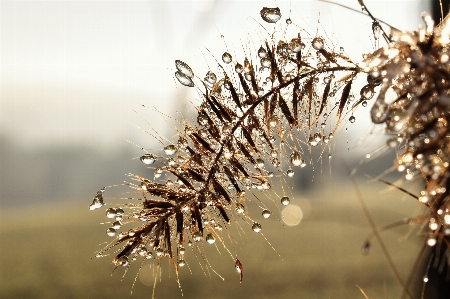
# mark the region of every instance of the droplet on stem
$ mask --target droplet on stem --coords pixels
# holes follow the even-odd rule
[[[260,12],[260,14],[263,20],[269,23],[276,23],[281,17],[281,13],[279,8],[278,7],[274,8],[270,8],[264,7],[263,8]]]

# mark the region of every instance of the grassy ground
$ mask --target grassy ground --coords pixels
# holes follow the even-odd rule
[[[400,298],[402,291],[375,240],[370,255],[364,257],[360,251],[362,243],[371,230],[351,187],[343,184],[324,187],[312,194],[299,195],[291,202],[303,208],[305,216],[301,223],[294,227],[284,226],[274,217],[261,221],[264,234],[281,256],[281,259],[261,236],[250,231],[245,235],[234,234],[237,243],[236,250],[244,267],[244,280],[241,285],[231,257],[222,248],[219,255],[214,248],[207,248],[206,256],[214,269],[224,277],[224,282],[212,272],[204,273],[192,253],[187,255],[188,267],[183,268],[179,277],[185,298],[364,298],[355,285],[361,286],[370,298]],[[112,267],[109,257],[101,259],[91,259],[99,242],[108,240],[105,234],[106,227],[97,224],[104,220],[104,211],[88,212],[89,199],[83,199],[79,205],[56,204],[35,209],[13,209],[1,211],[0,224],[0,298],[152,298],[152,279],[147,275],[151,271],[147,263],[139,276],[131,296],[131,287],[138,269],[138,262],[132,267],[121,282],[122,270],[111,275]],[[377,224],[381,226],[412,215],[418,209],[413,200],[393,191],[383,195],[379,191],[385,187],[378,185],[363,187],[366,198]],[[414,235],[407,241],[401,240],[411,228],[406,226],[383,233],[383,237],[403,277],[407,277],[422,240]],[[156,298],[181,298],[181,292],[176,281],[173,267],[166,260],[162,264],[162,281],[156,285]]]

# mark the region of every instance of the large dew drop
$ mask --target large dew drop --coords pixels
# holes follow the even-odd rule
[[[222,55],[222,61],[227,64],[231,63],[232,59],[232,57],[230,53],[226,52]]]
[[[300,155],[297,151],[294,151],[291,155],[291,161],[294,166],[300,166],[302,163],[302,159]]]
[[[280,200],[282,204],[286,206],[287,205],[289,205],[290,201],[289,197],[285,196],[281,197],[281,200]]]
[[[104,205],[103,195],[104,189],[99,190],[96,195],[93,200],[93,201],[89,207],[90,210],[94,210],[100,208]]]
[[[194,74],[192,70],[187,64],[182,61],[178,60],[175,60],[175,65],[178,71],[179,72],[189,78],[193,78],[194,76]]]
[[[252,230],[257,233],[259,233],[262,229],[261,225],[259,223],[255,222],[254,222],[252,226]]]
[[[152,154],[144,154],[144,155],[140,157],[141,162],[147,165],[151,165],[152,164],[156,161],[157,157]]]
[[[312,47],[316,50],[321,50],[324,46],[324,42],[322,38],[321,37],[317,37],[312,40]]]
[[[176,146],[174,145],[169,145],[165,147],[164,148],[164,152],[168,155],[174,155],[176,152]]]
[[[263,8],[260,12],[261,16],[263,20],[269,23],[276,23],[281,17],[280,9],[278,7],[274,8],[270,8],[264,7]]]
[[[193,87],[194,85],[194,84],[191,78],[182,73],[183,72],[178,71],[176,73],[175,71],[175,76],[180,83],[184,85],[189,87]]]

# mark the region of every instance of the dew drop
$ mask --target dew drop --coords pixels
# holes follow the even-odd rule
[[[118,229],[120,229],[122,224],[120,221],[115,221],[114,223],[113,221],[112,227],[117,230]]]
[[[302,163],[302,159],[300,155],[297,151],[294,151],[291,155],[291,163],[295,166],[300,166]]]
[[[281,201],[282,205],[286,205],[285,206],[289,204],[290,202],[290,201],[289,197],[285,196],[283,196],[282,198],[281,196]]]
[[[288,169],[287,172],[286,171],[288,177],[293,177],[294,175],[294,171],[292,169]]]
[[[271,212],[268,210],[266,209],[262,211],[262,216],[267,219],[268,218],[271,216]]]
[[[301,51],[303,45],[300,39],[301,38],[293,38],[289,44],[289,47],[292,52],[297,53]]]
[[[185,262],[183,259],[180,259],[178,262],[178,266],[180,267],[184,267],[186,263]]]
[[[252,226],[252,230],[257,233],[259,233],[262,229],[261,225],[259,223],[255,222],[254,222]]]
[[[189,78],[193,78],[194,76],[194,74],[191,68],[184,62],[179,60],[175,60],[175,65],[179,73],[184,75],[185,76]]]
[[[276,23],[281,17],[281,13],[279,8],[278,7],[274,8],[270,8],[264,7],[263,8],[260,12],[260,14],[263,20],[269,23]]]
[[[371,100],[374,95],[374,91],[373,87],[369,84],[367,84],[360,90],[360,94],[363,99],[366,100]]]
[[[232,57],[230,53],[226,52],[222,55],[222,61],[227,64],[231,63],[232,59]]]
[[[237,204],[236,206],[236,210],[238,214],[240,214],[244,213],[244,206],[241,204]]]
[[[269,58],[265,57],[263,58],[261,58],[261,66],[266,68],[270,68],[271,66],[271,60]]]
[[[109,218],[111,219],[116,217],[116,209],[112,208],[108,208],[106,211],[106,215],[108,219]]]
[[[164,152],[168,155],[174,155],[176,153],[176,149],[177,150],[175,145],[171,144],[172,145],[166,145],[168,146],[164,147]]]
[[[364,107],[367,107],[367,101],[363,100],[365,101],[362,101],[361,105]]]
[[[265,167],[264,166],[264,160],[259,158],[255,160],[257,161],[256,162],[259,168]]]
[[[323,49],[324,45],[324,42],[322,38],[321,37],[317,37],[312,40],[312,45],[315,50],[319,50]]]
[[[151,165],[152,164],[156,161],[157,157],[152,154],[148,154],[148,153],[140,157],[141,162],[147,165]]]
[[[205,77],[205,81],[206,81],[211,84],[215,84],[217,80],[217,78],[215,74],[213,72],[209,71],[208,71]]]
[[[270,118],[269,121],[269,125],[273,128],[277,126],[278,122],[278,121],[277,117],[274,116]]]
[[[202,236],[200,232],[196,232],[193,234],[193,238],[195,242],[198,242],[202,240]]]
[[[180,247],[179,252],[179,253],[183,255],[184,253],[185,255],[185,248],[184,247]]]
[[[94,210],[100,208],[104,205],[103,195],[104,189],[99,190],[96,195],[93,200],[93,201],[89,207],[90,210]]]
[[[211,234],[207,234],[206,239],[207,243],[212,244],[216,243],[215,242],[215,239],[213,235]]]
[[[108,236],[113,237],[116,235],[116,230],[113,228],[108,228],[106,232]]]
[[[272,158],[276,158],[278,156],[278,152],[276,150],[272,150],[270,154]]]
[[[356,119],[354,116],[350,116],[349,121],[352,123],[354,123]]]
[[[175,76],[179,82],[185,86],[192,87],[194,86],[192,79],[182,73],[178,71],[176,73],[175,71]]]
[[[118,258],[115,258],[113,262],[115,266],[124,266],[122,267],[128,266],[129,263],[128,258],[127,256],[122,256]]]
[[[267,57],[267,51],[261,46],[258,51],[258,55],[260,58],[264,58]]]
[[[243,66],[241,64],[237,63],[235,67],[235,71],[238,73],[242,73],[243,71]]]

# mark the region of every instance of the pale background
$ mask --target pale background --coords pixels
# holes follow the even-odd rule
[[[287,17],[313,33],[318,27],[318,20],[331,40],[338,41],[354,61],[359,61],[362,53],[372,51],[371,22],[367,17],[334,5],[312,1],[210,1],[1,1],[0,155],[0,298],[116,298],[128,296],[137,268],[131,268],[124,282],[120,282],[121,273],[110,274],[112,267],[107,259],[91,260],[98,243],[106,240],[105,227],[97,224],[104,220],[103,213],[89,212],[87,207],[96,191],[103,186],[122,182],[128,172],[144,172],[136,159],[142,152],[126,140],[148,149],[159,149],[152,137],[135,127],[152,128],[170,139],[174,135],[167,123],[151,107],[175,117],[187,100],[194,100],[195,95],[174,80],[174,59],[184,60],[199,74],[208,72],[205,56],[220,57],[225,50],[222,34],[230,53],[240,53],[243,45],[257,43],[251,35],[259,30],[259,12],[263,6],[280,6],[284,21]],[[372,298],[397,298],[400,291],[378,247],[367,258],[360,255],[360,246],[370,229],[342,168],[343,162],[354,167],[364,155],[379,147],[385,140],[376,138],[365,147],[357,146],[358,137],[372,134],[365,110],[356,116],[358,121],[342,137],[331,175],[326,171],[312,180],[307,174],[300,183],[296,203],[304,209],[304,218],[298,227],[286,227],[274,220],[265,234],[284,259],[279,258],[261,238],[250,237],[242,242],[241,259],[246,267],[244,283],[239,285],[231,263],[212,252],[208,258],[215,260],[215,268],[227,279],[223,282],[216,276],[206,277],[193,260],[192,274],[182,272],[181,281],[185,298],[223,298],[233,296],[259,298],[362,298],[355,285],[360,284]],[[392,191],[385,193],[386,185],[372,184],[363,187],[380,226],[411,215],[416,208],[406,196]],[[412,31],[421,23],[420,12],[427,9],[427,1],[370,1],[366,3],[374,15],[398,28]],[[398,243],[407,230],[403,228],[386,234],[399,263],[407,267],[402,271],[407,276],[418,242]],[[157,298],[181,296],[168,262],[162,283],[157,286]],[[152,289],[138,279],[132,298],[150,298]],[[391,165],[392,156],[385,155],[384,163],[366,164],[377,174]],[[356,1],[338,1],[360,10]]]

